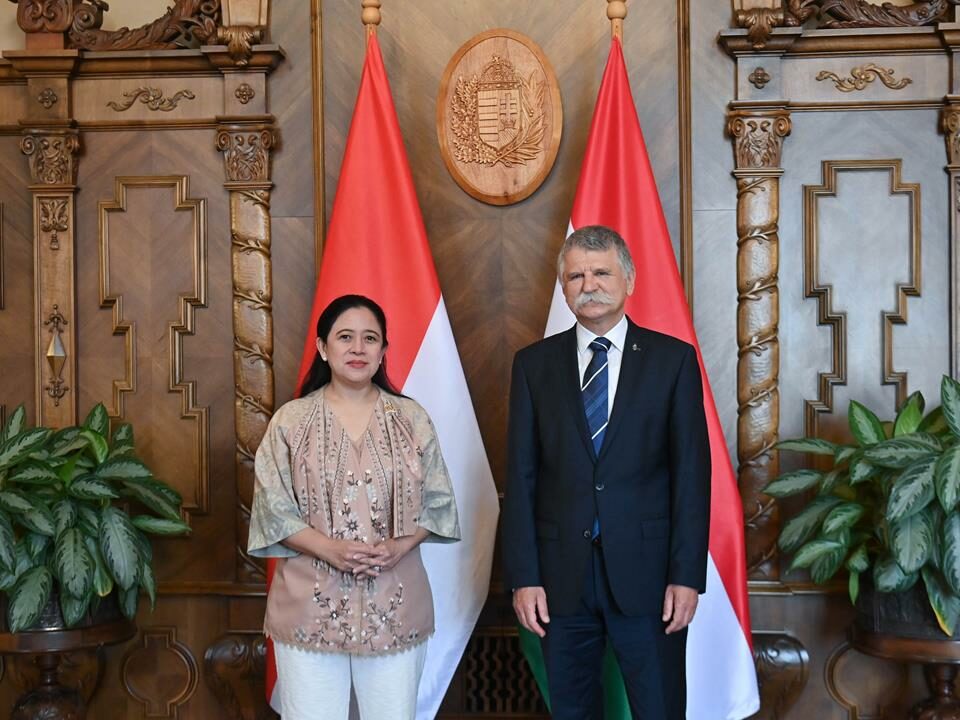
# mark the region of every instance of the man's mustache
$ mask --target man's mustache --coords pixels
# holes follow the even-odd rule
[[[575,298],[574,305],[576,310],[578,310],[586,304],[592,302],[599,304],[608,305],[613,304],[613,298],[607,293],[599,290],[597,291],[582,293]]]

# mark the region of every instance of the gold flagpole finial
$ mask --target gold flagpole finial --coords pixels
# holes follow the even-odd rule
[[[377,27],[381,21],[381,13],[380,9],[381,5],[381,0],[362,0],[361,4],[362,8],[361,19],[366,28],[368,36],[376,32]]]
[[[611,23],[612,37],[616,38],[622,41],[623,33],[623,21],[627,14],[626,0],[607,0],[607,16]]]

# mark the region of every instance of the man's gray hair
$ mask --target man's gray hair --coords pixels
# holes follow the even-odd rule
[[[618,258],[622,271],[627,279],[635,277],[635,268],[628,248],[622,237],[615,231],[607,227],[599,225],[592,225],[583,227],[570,234],[566,239],[557,258],[557,275],[562,285],[563,281],[563,267],[565,254],[575,247],[583,250],[604,252],[612,247],[616,249]]]

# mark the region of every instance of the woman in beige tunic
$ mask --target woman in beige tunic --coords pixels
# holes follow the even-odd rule
[[[333,300],[317,321],[318,354],[298,398],[282,406],[273,417],[256,455],[256,479],[248,546],[253,556],[279,558],[267,599],[265,631],[275,642],[280,700],[284,720],[346,720],[352,688],[356,696],[362,720],[413,720],[427,640],[434,630],[433,602],[419,549],[421,541],[459,541],[460,533],[452,487],[429,416],[415,401],[401,396],[389,383],[383,364],[387,343],[385,315],[378,305],[364,296],[350,295]]]

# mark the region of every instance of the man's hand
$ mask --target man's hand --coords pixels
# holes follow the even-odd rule
[[[698,593],[696,589],[678,585],[668,585],[665,592],[662,620],[669,623],[665,630],[666,635],[681,630],[689,625],[693,618],[698,604]],[[516,608],[516,598],[514,604]]]
[[[547,606],[545,589],[539,586],[517,588],[513,593],[513,607],[518,619],[523,627],[541,637],[545,636],[546,632],[540,623],[546,624],[550,622]]]

